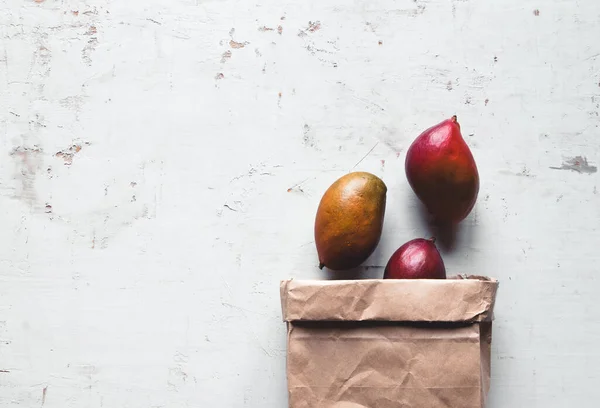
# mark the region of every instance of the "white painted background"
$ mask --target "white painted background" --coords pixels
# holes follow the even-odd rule
[[[597,305],[600,222],[597,164],[600,160],[600,1],[381,0],[369,1],[230,0],[111,1],[1,0],[0,15],[0,407],[285,407],[285,329],[280,317],[278,285],[281,278],[327,278],[318,268],[312,229],[317,204],[326,187],[350,169],[371,171],[383,178],[389,188],[386,221],[381,244],[365,265],[382,266],[397,247],[411,238],[433,234],[421,217],[403,173],[406,146],[424,129],[456,113],[481,170],[481,191],[475,211],[464,221],[452,246],[441,246],[449,273],[481,273],[501,280],[494,333],[491,408],[591,406],[600,398],[600,310]],[[369,268],[362,276],[380,277],[382,268]]]

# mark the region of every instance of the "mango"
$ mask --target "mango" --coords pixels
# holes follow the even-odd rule
[[[314,228],[315,243],[318,255],[320,269],[326,267],[331,270],[345,270],[357,267],[365,261],[375,250],[380,240],[383,228],[385,214],[387,187],[379,177],[367,172],[352,172],[337,179],[326,191],[322,197],[317,210]]]

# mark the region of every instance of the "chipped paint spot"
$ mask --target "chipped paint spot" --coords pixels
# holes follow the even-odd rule
[[[35,2],[39,4],[40,3],[42,3],[46,0],[34,0]]]
[[[280,25],[277,27],[277,31],[279,35],[282,35],[283,29],[282,25]]]
[[[287,189],[287,192],[298,191],[302,193],[304,193],[304,190],[300,187],[310,178],[307,178],[299,182]]]
[[[449,91],[450,91],[454,88],[453,87],[452,81],[448,81],[446,85],[446,89]]]
[[[225,63],[227,60],[231,58],[232,54],[230,50],[227,51],[223,53],[220,61],[221,63]]]
[[[425,1],[417,0],[413,0],[413,2],[416,6],[416,8],[405,8],[394,10],[395,13],[402,15],[406,15],[411,17],[415,17],[424,13],[426,9]],[[453,1],[452,8],[452,12],[454,18],[455,16],[455,6]],[[462,1],[467,1],[465,0],[459,0]]]
[[[81,146],[79,145],[73,145],[66,149],[58,152],[54,156],[59,157],[64,160],[66,165],[68,165],[72,164],[72,161],[75,154],[81,150]]]
[[[317,151],[316,142],[314,136],[314,132],[309,125],[305,123],[303,127],[303,142],[304,146],[309,147],[315,148]]]
[[[88,41],[86,45],[82,50],[81,52],[82,56],[81,57],[84,62],[88,65],[91,65],[92,62],[91,55],[95,50],[96,45],[97,47],[98,41],[96,37],[91,37]]]
[[[73,14],[71,15],[77,16],[79,15],[79,11],[75,10],[70,12]]]
[[[385,159],[381,159],[381,167],[382,171],[384,170],[385,166]]]
[[[486,98],[484,102],[485,106],[487,106],[489,102],[489,99]]]
[[[52,205],[51,205],[48,203],[46,203],[45,206],[45,213],[50,214],[52,213]]]
[[[523,166],[521,172],[514,174],[521,177],[536,177],[535,175],[531,174],[530,168],[529,170],[527,167],[528,166]]]
[[[321,29],[321,25],[320,21],[317,21],[313,22],[309,21],[309,25],[307,29],[305,29],[309,32],[315,32]]]
[[[383,45],[383,41],[379,40],[378,43],[378,45]]]
[[[574,171],[580,173],[592,174],[597,172],[597,167],[590,165],[585,157],[579,156],[575,156],[577,157],[570,158],[564,161],[560,167],[550,167],[551,169],[560,170],[569,170]]]
[[[90,26],[88,30],[85,34],[86,35],[93,35],[97,34],[97,29],[94,25]]]
[[[540,15],[540,11],[537,9],[533,10],[533,12],[534,16],[538,16]]]
[[[216,80],[220,80],[224,78],[224,74],[222,73],[217,73],[215,77]]]
[[[229,44],[231,48],[238,49],[243,48],[250,43],[246,42],[242,43],[234,41],[235,40],[230,40]]]
[[[338,66],[337,62],[334,60],[334,56],[339,49],[337,41],[333,40],[329,40],[325,43],[323,48],[317,47],[311,38],[306,38],[306,49],[311,55],[316,57],[323,64],[332,66],[334,68]],[[299,36],[303,38],[308,35],[304,31],[300,31]]]
[[[35,144],[32,148],[20,146],[14,148],[12,152],[9,154],[12,156],[17,156],[23,159],[23,160],[27,160],[29,153],[40,153],[43,151],[36,145]]]
[[[309,33],[313,33],[321,29],[321,25],[320,21],[316,21],[314,22],[310,21],[308,22],[308,26],[305,30],[300,30],[298,34],[299,37],[304,37]]]
[[[274,29],[269,27],[263,26],[261,27],[259,27],[258,30],[262,32],[273,31],[274,31]]]
[[[76,154],[81,151],[83,145],[79,144],[73,144],[67,148],[60,151],[55,154],[55,157],[64,159],[63,160],[65,165],[70,165],[73,163],[73,159]],[[90,143],[88,142],[84,142],[84,145],[88,145],[89,147]]]
[[[309,145],[310,143],[310,138],[309,134],[310,130],[310,126],[308,124],[304,124],[303,129],[303,140],[305,145]]]
[[[133,181],[131,182],[130,183],[130,187],[132,187],[132,188],[137,186],[137,182]]]
[[[494,56],[494,62],[497,62],[498,60],[497,56]]]

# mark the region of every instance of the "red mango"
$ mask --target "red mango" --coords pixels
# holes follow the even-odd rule
[[[427,129],[416,138],[408,149],[405,162],[405,170],[408,181],[415,194],[437,221],[448,223],[459,223],[470,213],[474,206],[479,192],[479,176],[477,166],[470,150],[462,136],[461,129],[456,116],[455,116]]]
[[[397,249],[390,258],[384,270],[384,279],[446,279],[446,272],[443,260],[435,244],[435,239],[426,239],[418,238],[407,242]]]

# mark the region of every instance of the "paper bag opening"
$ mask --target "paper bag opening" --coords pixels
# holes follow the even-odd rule
[[[491,319],[498,284],[496,280],[483,277],[468,277],[463,279],[429,280],[382,280],[376,279],[364,280],[320,281],[289,280],[281,282],[281,294],[283,317],[286,322],[299,321],[371,321],[452,322],[479,322]]]

